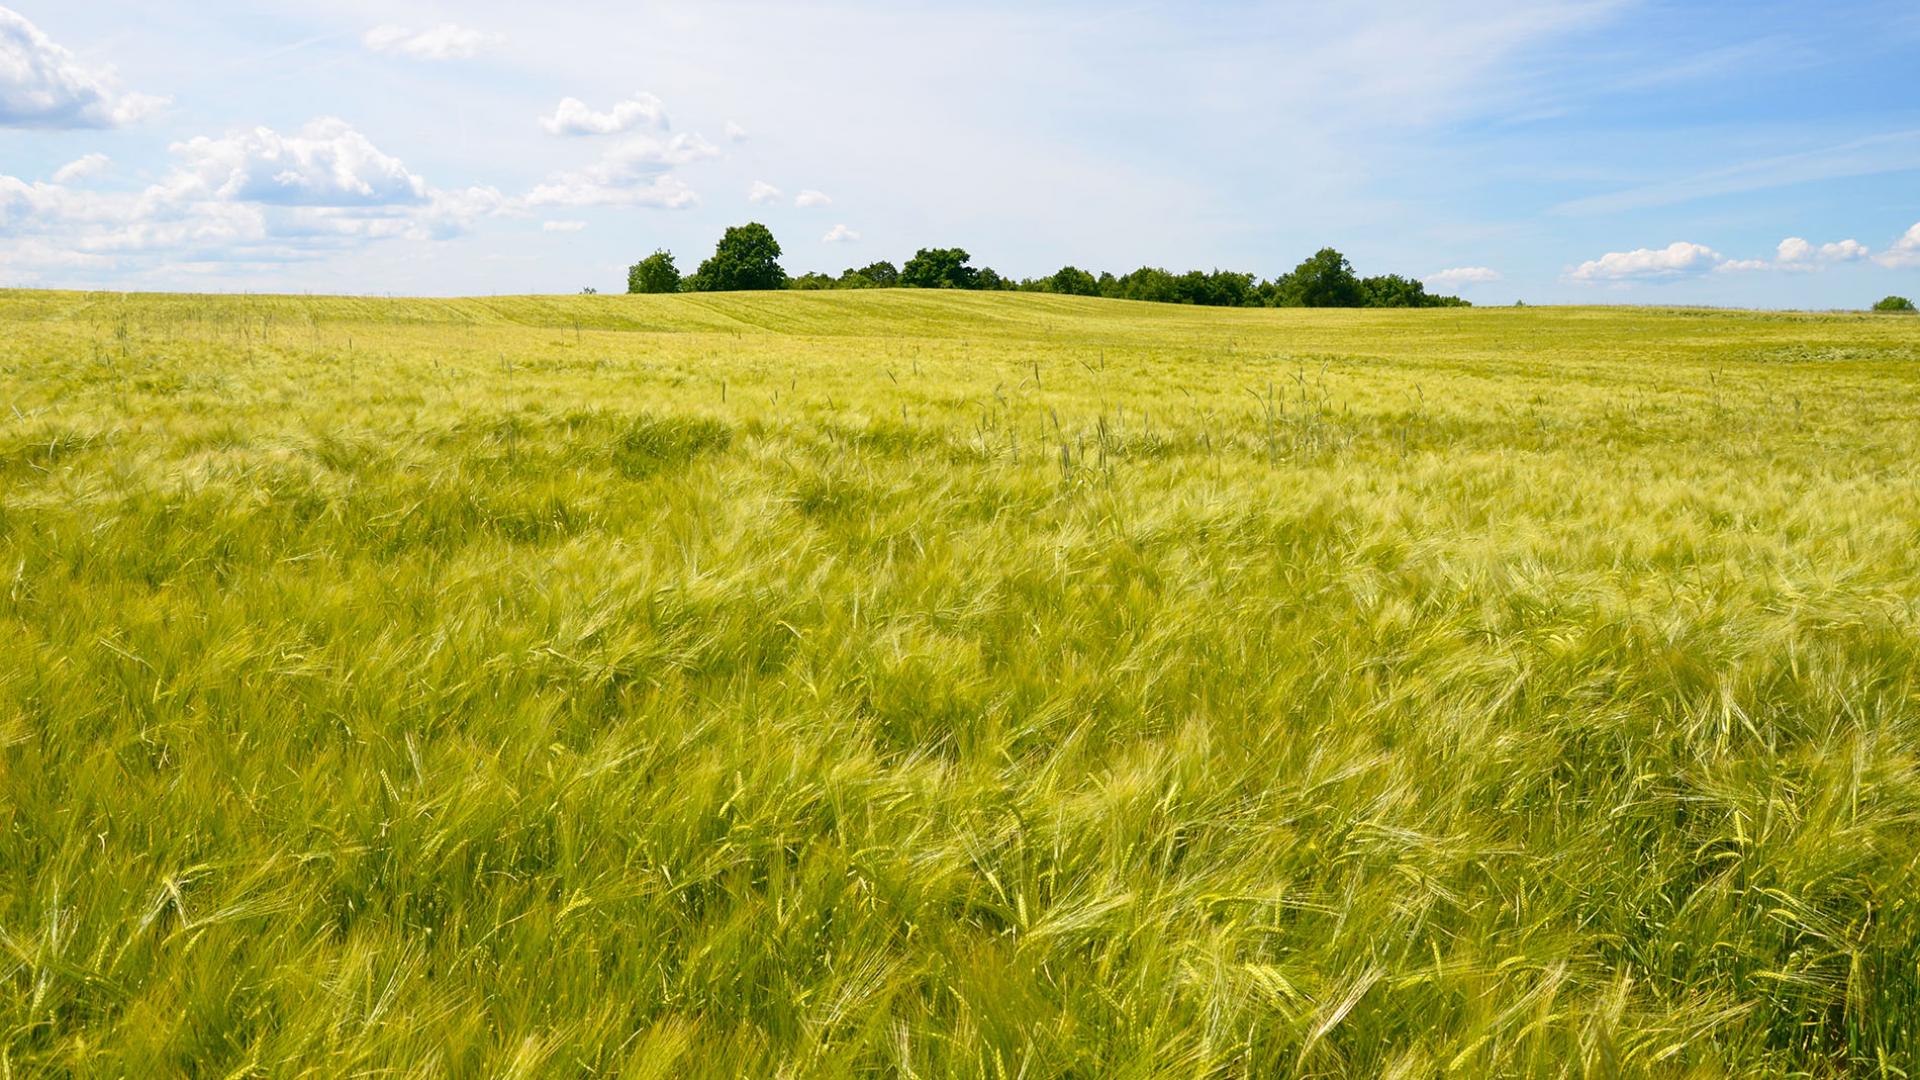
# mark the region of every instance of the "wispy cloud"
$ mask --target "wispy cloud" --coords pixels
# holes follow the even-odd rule
[[[647,206],[680,209],[699,204],[699,196],[671,172],[677,167],[718,156],[718,149],[696,134],[683,134],[664,140],[649,136],[635,136],[613,146],[597,161],[585,168],[555,173],[525,196],[529,206]]]
[[[99,174],[110,166],[110,159],[106,154],[96,152],[87,154],[64,165],[53,174],[52,181],[57,184],[69,184]]]
[[[440,61],[471,59],[505,44],[505,36],[451,23],[443,23],[434,27],[418,31],[399,25],[381,25],[368,30],[362,39],[364,46],[375,52],[404,56],[415,60]]]
[[[1610,193],[1563,202],[1552,209],[1557,213],[1573,215],[1607,214],[1678,204],[1721,195],[1783,187],[1807,182],[1920,169],[1920,131],[1902,131],[1869,137],[1815,150],[1752,160],[1675,180],[1644,185]]]
[[[1488,267],[1467,267],[1449,268],[1430,275],[1423,279],[1424,283],[1444,288],[1455,288],[1471,285],[1496,283],[1503,280],[1503,275]]]

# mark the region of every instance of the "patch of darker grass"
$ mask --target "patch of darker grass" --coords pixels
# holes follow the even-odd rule
[[[732,445],[733,431],[728,425],[713,419],[693,417],[652,418],[643,416],[637,418],[612,441],[611,462],[616,472],[629,479],[643,479],[665,471],[683,468],[702,455],[724,451]]]

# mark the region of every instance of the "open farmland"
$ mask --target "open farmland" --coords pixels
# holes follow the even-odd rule
[[[1210,310],[1045,296],[874,291],[451,301],[0,292],[0,1075],[835,1076],[1912,1075],[1920,1018],[1920,321],[1638,309]]]

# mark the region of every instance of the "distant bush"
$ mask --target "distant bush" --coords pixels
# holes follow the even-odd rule
[[[1916,313],[1916,307],[1913,301],[1904,297],[1890,295],[1874,304],[1872,310],[1876,312],[1909,314]]]

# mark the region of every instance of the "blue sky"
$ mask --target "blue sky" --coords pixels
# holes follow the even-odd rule
[[[1280,273],[1323,244],[1341,248],[1363,273],[1400,271],[1480,302],[1706,303],[1777,307],[1861,307],[1890,292],[1920,296],[1920,5],[1906,2],[1694,4],[1579,0],[1441,5],[1248,3],[620,2],[203,1],[194,5],[1,1],[0,104],[0,285],[444,294],[622,289],[626,263],[664,246],[690,271],[727,224],[761,219],[783,240],[788,270],[834,270],[950,244],[1015,277],[1048,273],[1066,263],[1118,272],[1143,264]]]

